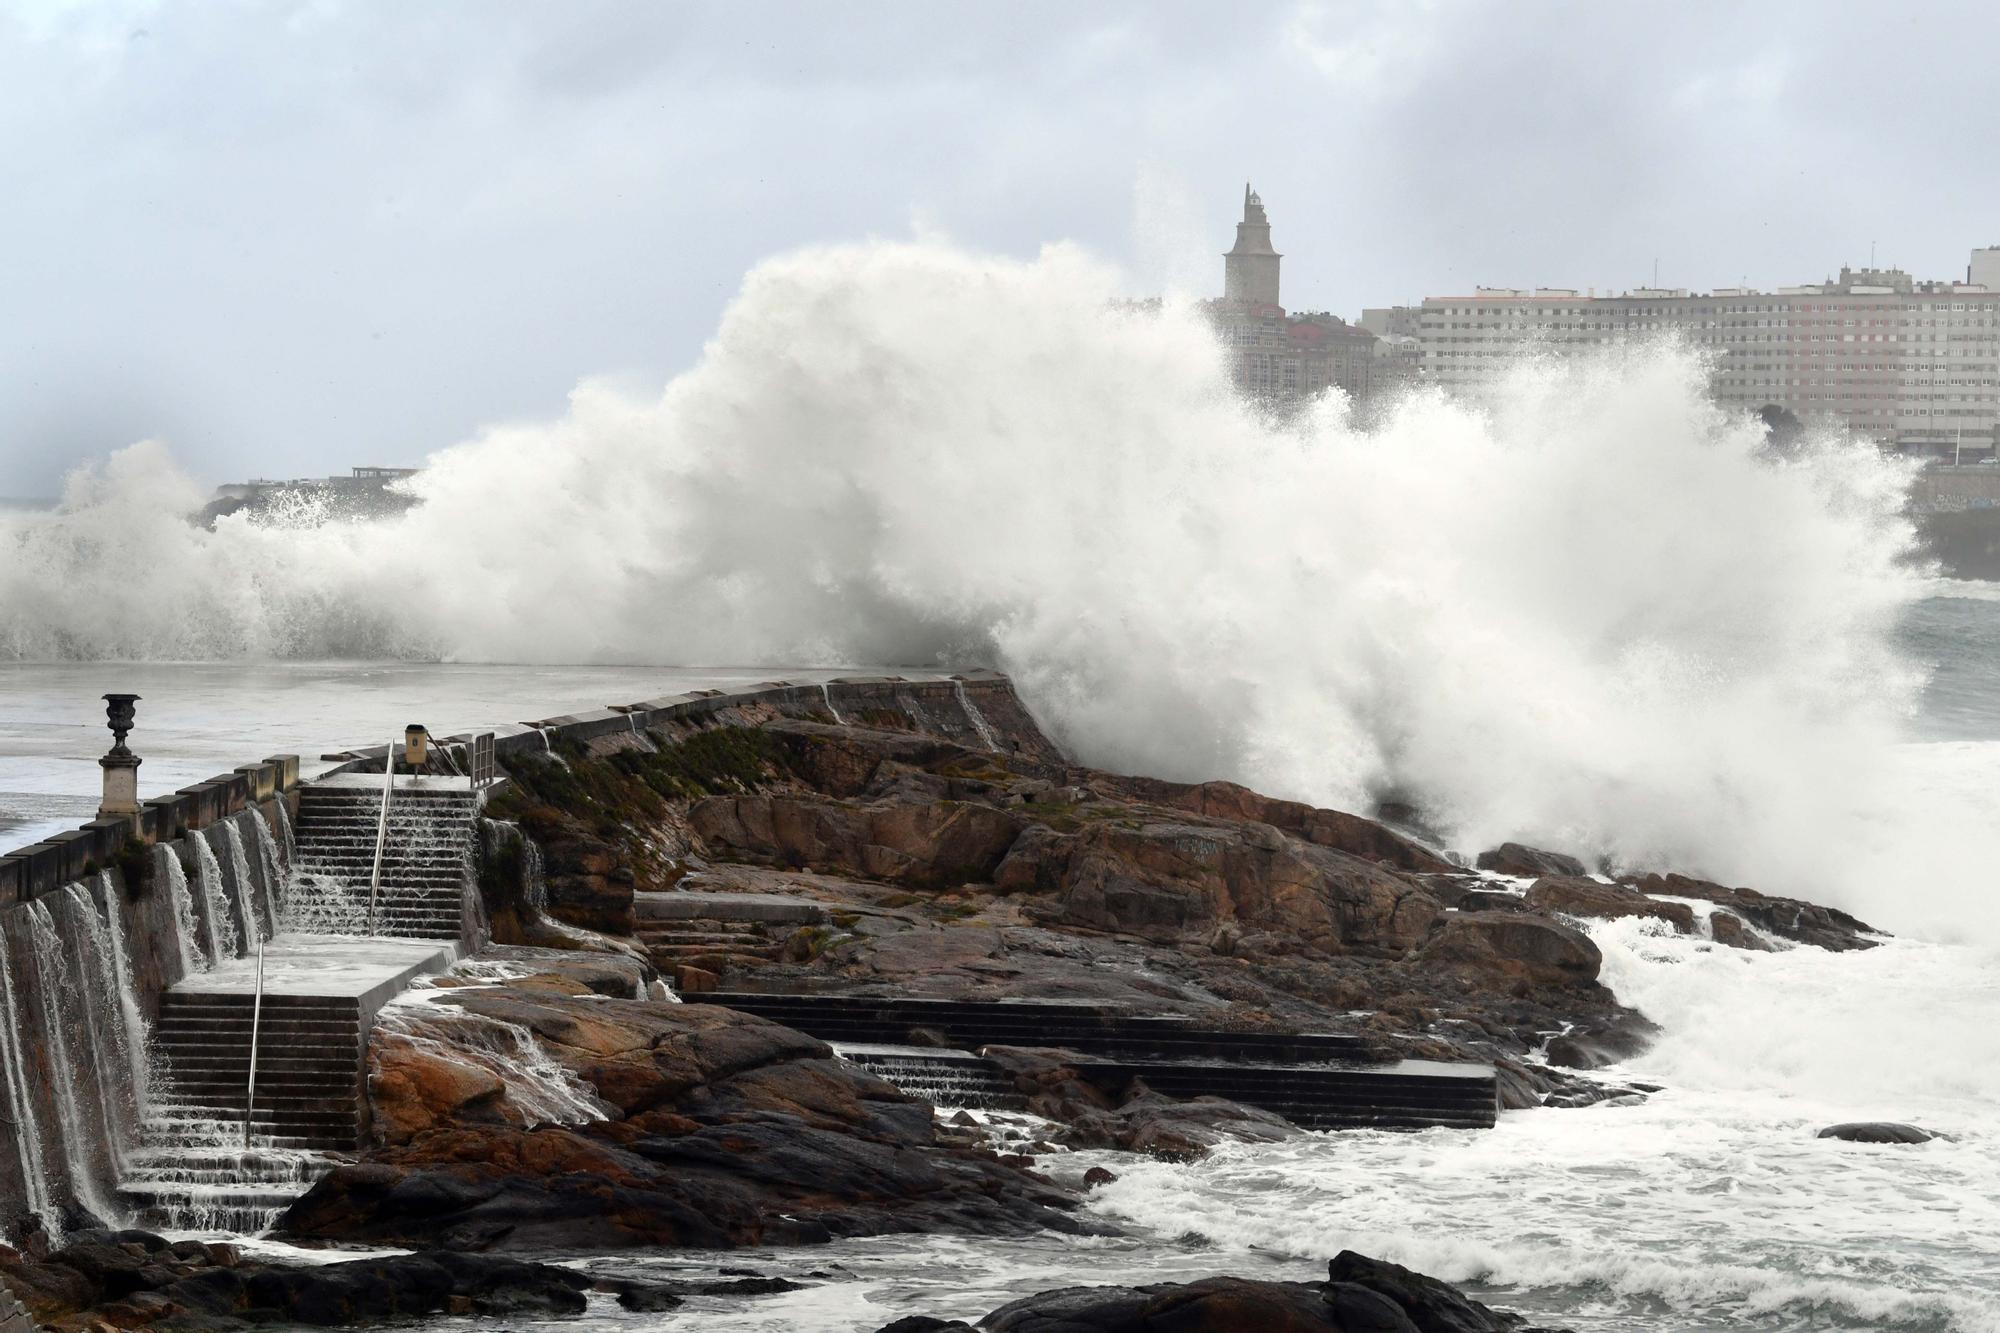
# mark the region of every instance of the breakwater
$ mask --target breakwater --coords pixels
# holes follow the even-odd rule
[[[382,766],[387,746],[325,754],[307,779],[297,755],[278,755],[143,802],[135,817],[101,819],[0,856],[0,1104],[9,1132],[0,1152],[0,1232],[16,1237],[38,1225],[56,1231],[87,1220],[123,1221],[132,1202],[123,1187],[138,1179],[156,1191],[163,1165],[184,1157],[212,1175],[221,1149],[242,1147],[242,1125],[210,1114],[212,1070],[175,1077],[174,1051],[155,1037],[171,992],[201,991],[203,975],[227,970],[285,932],[359,933],[353,921],[328,916],[335,904],[306,877],[294,884],[295,834],[309,789],[334,789]],[[990,672],[957,678],[858,677],[811,686],[775,681],[736,691],[700,690],[446,738],[431,750],[429,771],[461,774],[499,757],[567,746],[616,747],[617,738],[775,713],[908,719],[974,746],[1000,745],[1002,734],[1033,734],[1007,680]]]
[[[10,1235],[34,1225],[23,1213],[58,1231],[82,1208],[97,1219],[116,1220],[124,1212],[117,1190],[143,1148],[170,1155],[227,1136],[230,1126],[175,1115],[174,1073],[151,1039],[168,989],[254,952],[280,928],[292,792],[277,785],[289,765],[270,765],[268,795],[242,774],[221,786],[148,805],[156,822],[133,820],[107,832],[98,820],[79,837],[12,855],[0,919],[0,1055],[12,1151],[0,1151],[0,1199],[8,1202],[0,1223]],[[63,860],[94,844],[105,850],[107,859]],[[152,837],[133,837],[136,823]]]

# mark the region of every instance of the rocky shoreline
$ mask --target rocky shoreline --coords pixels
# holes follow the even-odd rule
[[[161,1333],[222,1333],[275,1324],[359,1328],[437,1316],[540,1320],[577,1318],[610,1304],[639,1315],[671,1314],[698,1297],[708,1309],[813,1286],[785,1277],[723,1273],[708,1279],[647,1280],[593,1275],[568,1266],[436,1249],[303,1266],[247,1256],[233,1245],[169,1239],[143,1231],[98,1229],[73,1236],[62,1248],[31,1254],[0,1250],[0,1278],[19,1306],[10,1312],[0,1291],[0,1328],[39,1327],[66,1333],[145,1328]],[[1056,1288],[1010,1302],[986,1315],[976,1326],[1000,1333],[1163,1333],[1168,1330],[1260,1333],[1556,1333],[1476,1302],[1450,1284],[1351,1251],[1331,1260],[1326,1281],[1278,1281],[1219,1276],[1187,1283]],[[975,1327],[960,1321],[912,1314],[884,1326],[879,1333],[941,1333]]]
[[[1216,1097],[1172,1098],[1136,1079],[1108,1082],[1062,1045],[984,1047],[1026,1110],[1010,1127],[937,1109],[792,1027],[718,1004],[673,1003],[660,986],[976,1001],[1073,1001],[1186,1020],[1220,1035],[1333,1034],[1378,1058],[1490,1062],[1503,1108],[1572,1107],[1653,1090],[1587,1073],[1641,1051],[1656,1029],[1603,986],[1588,920],[1635,916],[1716,949],[1868,948],[1875,933],[1845,913],[1668,873],[1601,874],[1559,854],[1509,843],[1461,866],[1403,826],[1266,797],[1231,783],[1178,784],[1067,763],[1002,683],[952,720],[903,700],[849,715],[756,702],[650,732],[621,732],[508,761],[510,785],[490,803],[477,873],[496,945],[383,1013],[368,1047],[369,1148],[321,1178],[281,1219],[276,1234],[300,1245],[409,1247],[416,1255],[297,1269],[134,1232],[79,1232],[63,1250],[0,1252],[0,1278],[46,1326],[223,1330],[247,1322],[364,1323],[438,1312],[576,1314],[588,1305],[591,1279],[518,1256],[803,1245],[904,1232],[1006,1237],[1110,1230],[1082,1205],[1105,1168],[1080,1173],[1065,1158],[1080,1148],[1194,1159],[1226,1139],[1274,1140],[1301,1132],[1281,1115]],[[981,1326],[1003,1330],[1277,1328],[1473,1333],[1520,1326],[1439,1282],[1355,1255],[1339,1256],[1326,1282],[1278,1283],[1221,1277],[1191,1284],[1052,1292],[995,1310]],[[660,900],[776,905],[755,921],[672,943],[646,932],[642,909]],[[636,1308],[669,1310],[680,1293],[630,1283],[602,1295]],[[916,1318],[891,1325],[899,1333],[965,1326]],[[945,1044],[939,1034],[910,1030],[912,1046]]]

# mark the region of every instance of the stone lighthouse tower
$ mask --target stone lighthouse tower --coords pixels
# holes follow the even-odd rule
[[[1281,256],[1271,245],[1270,226],[1260,198],[1246,182],[1243,220],[1238,224],[1235,245],[1225,256],[1225,300],[1280,305],[1279,276]]]

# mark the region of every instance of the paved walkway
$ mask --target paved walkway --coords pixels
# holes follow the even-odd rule
[[[457,942],[406,938],[363,938],[286,933],[273,938],[264,946],[265,995],[353,999],[370,1015],[417,976],[443,972],[460,959],[461,949]],[[256,989],[257,958],[228,959],[210,972],[195,974],[170,988],[170,993],[181,995],[249,995]]]

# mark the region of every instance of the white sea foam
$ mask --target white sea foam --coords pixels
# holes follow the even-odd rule
[[[1228,1147],[1200,1165],[1122,1164],[1119,1181],[1092,1195],[1100,1211],[1174,1233],[1193,1230],[1226,1250],[1256,1249],[1318,1260],[1350,1247],[1446,1278],[1504,1288],[1496,1299],[1591,1329],[1896,1328],[2000,1330],[2000,1143],[1991,1132],[1990,1111],[2000,1093],[2000,1040],[1989,1021],[2000,978],[1993,955],[1957,946],[1897,942],[1867,953],[1838,955],[1812,948],[1754,955],[1664,933],[1661,924],[1629,919],[1595,927],[1610,985],[1667,1027],[1660,1044],[1619,1074],[1669,1083],[1646,1104],[1504,1114],[1495,1131],[1315,1136],[1285,1144]],[[1817,1129],[1841,1120],[1908,1119],[1954,1136],[1915,1147],[1880,1147],[1817,1139]]]
[[[1113,304],[1114,275],[1069,246],[1017,263],[925,244],[806,250],[754,269],[699,364],[650,400],[587,382],[560,421],[500,427],[429,460],[415,512],[372,528],[226,517],[207,533],[181,521],[201,498],[158,444],[139,445],[72,477],[59,512],[0,515],[0,654],[23,658],[435,655],[461,660],[993,662],[1010,672],[1083,759],[1175,777],[1235,777],[1279,793],[1352,808],[1390,791],[1419,800],[1468,847],[1508,835],[1840,900],[1893,926],[1960,922],[1994,849],[1960,829],[1863,825],[1909,813],[1883,770],[1917,675],[1891,648],[1892,621],[1924,585],[1893,562],[1907,541],[1898,465],[1825,443],[1783,462],[1764,456],[1759,430],[1710,406],[1695,359],[1658,349],[1576,366],[1524,366],[1484,409],[1418,394],[1371,431],[1352,427],[1337,397],[1284,428],[1264,421],[1229,393],[1219,348],[1191,308],[1137,314]],[[1914,846],[1941,864],[1899,874]]]

